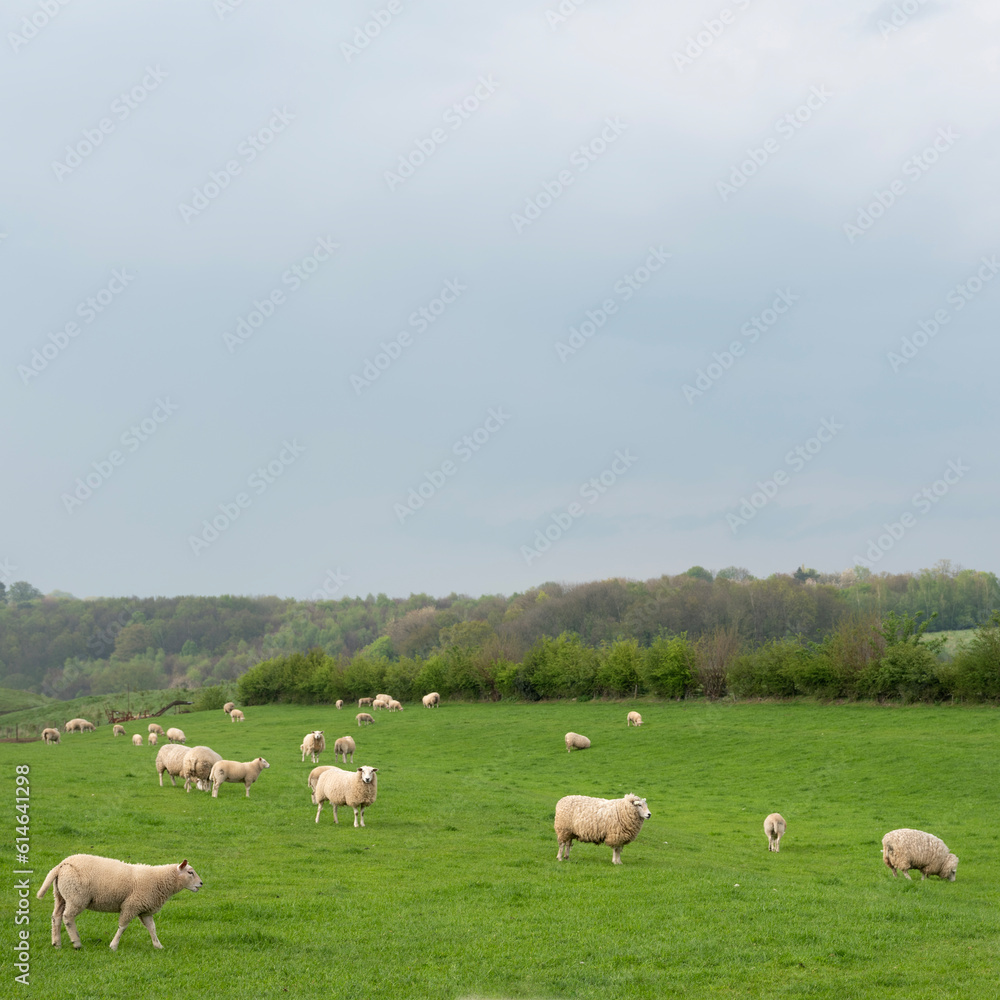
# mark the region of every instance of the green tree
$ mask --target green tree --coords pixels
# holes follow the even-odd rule
[[[10,586],[9,597],[9,601],[17,605],[22,605],[30,603],[32,601],[43,597],[42,592],[26,581],[16,581]]]

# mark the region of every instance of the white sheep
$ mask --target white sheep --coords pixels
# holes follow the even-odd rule
[[[125,736],[126,732],[123,726],[119,724],[113,724],[113,737],[121,736]]]
[[[142,735],[137,733],[132,735],[132,742],[133,746],[143,747],[143,742]]]
[[[308,785],[310,792],[314,791],[320,775],[331,769],[331,765],[320,765],[313,768],[308,779]]]
[[[610,800],[580,795],[572,795],[561,798],[556,805],[554,827],[559,845],[557,860],[568,859],[573,839],[589,843],[606,844],[613,848],[612,863],[621,864],[621,851],[623,846],[633,841],[640,831],[644,821],[652,816],[645,799],[630,793],[619,799]]]
[[[358,707],[372,706],[373,702],[373,698],[369,697],[358,698]]]
[[[160,786],[163,786],[162,776],[165,771],[169,774],[172,786],[176,787],[175,777],[181,774],[184,758],[188,750],[185,746],[169,743],[162,746],[159,750],[155,760],[155,764],[159,777]]]
[[[927,832],[906,828],[889,831],[882,839],[884,862],[892,871],[895,878],[901,870],[906,878],[910,880],[909,869],[921,870],[923,881],[929,875],[936,875],[948,881],[955,881],[958,859],[939,838]]]
[[[231,722],[240,722],[245,721],[245,717],[243,711],[235,708],[230,712]]]
[[[356,715],[356,720],[360,729],[363,724],[366,725],[373,724],[375,720],[369,713],[360,713]]]
[[[356,745],[354,740],[350,735],[336,739],[334,748],[336,760],[339,754],[342,758],[343,763],[347,764],[347,757],[349,753],[353,764],[353,755],[356,749]]]
[[[64,728],[65,733],[74,732],[95,731],[95,725],[87,720],[80,718],[75,718],[66,722]]]
[[[639,727],[644,723],[639,712],[635,711],[630,711],[627,716],[627,727],[632,726]]]
[[[231,713],[231,712],[235,706],[234,702],[229,701],[225,703],[223,707],[223,711],[227,714]]]
[[[393,697],[389,694],[383,693],[378,693],[375,697],[386,702],[392,701]]]
[[[184,780],[184,788],[186,792],[190,792],[192,782],[196,783],[197,790],[208,791],[211,772],[215,763],[222,759],[220,754],[206,746],[196,746],[186,750],[182,761],[180,775]]]
[[[389,711],[404,711],[402,704],[398,700],[392,699],[387,706]]]
[[[422,703],[424,707],[439,707],[440,703],[440,694],[436,692],[431,692],[422,697]]]
[[[160,724],[154,723],[150,723],[147,728],[149,733],[156,734],[160,736],[165,735],[164,730]]]
[[[312,761],[315,765],[317,763],[319,754],[323,752],[326,748],[324,735],[324,731],[313,731],[305,736],[300,748],[302,755],[302,761],[304,762],[306,756],[311,755]]]
[[[159,950],[163,947],[156,934],[154,916],[172,896],[183,889],[198,891],[204,883],[184,859],[181,863],[155,866],[128,863],[89,854],[75,854],[66,858],[50,870],[37,894],[37,898],[42,899],[52,884],[55,902],[51,925],[53,946],[61,947],[61,923],[65,925],[75,950],[82,946],[74,919],[85,909],[119,914],[118,928],[110,944],[110,950],[115,951],[128,924],[137,916],[149,932],[153,947]]]
[[[375,710],[385,709],[389,707],[390,699],[385,699],[378,695],[372,702],[372,708]]]
[[[318,824],[324,801],[329,801],[333,809],[335,823],[339,825],[337,814],[338,804],[352,807],[354,811],[354,827],[365,827],[364,816],[364,809],[375,802],[377,794],[377,781],[376,774],[379,768],[368,766],[361,766],[355,772],[347,771],[334,767],[320,775],[311,799],[318,806],[315,820]]]
[[[44,728],[41,734],[43,741],[47,744],[53,743],[57,744],[61,742],[60,735],[58,729],[52,728]]]
[[[212,784],[212,797],[217,798],[219,787],[226,782],[241,782],[245,783],[246,797],[249,797],[249,788],[257,779],[263,769],[269,768],[269,764],[263,757],[259,757],[250,762],[239,762],[224,760],[219,760],[213,765],[210,776]]]
[[[335,702],[335,706],[337,710],[342,710],[344,703],[343,699],[339,699]]]
[[[167,730],[165,734],[170,742],[182,743],[186,743],[186,737],[183,731],[176,727],[172,727]]]
[[[149,746],[156,746],[158,742],[158,737],[155,732],[151,732],[148,734],[147,741]]]
[[[768,838],[768,850],[772,852],[779,852],[780,846],[780,841],[786,830],[786,822],[780,813],[772,813],[766,817],[763,824],[765,833]]]
[[[586,737],[573,732],[569,732],[564,736],[567,753],[574,749],[588,749],[591,745],[591,741]]]

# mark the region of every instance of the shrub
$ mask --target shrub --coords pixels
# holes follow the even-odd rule
[[[745,698],[756,697],[790,697],[798,692],[796,683],[797,667],[805,652],[798,641],[788,639],[770,641],[752,652],[738,656],[734,659],[727,675],[728,690],[737,697]]]
[[[659,637],[646,649],[642,671],[644,685],[657,696],[680,699],[691,694],[696,686],[696,672],[697,666],[694,648],[684,633],[671,638]]]

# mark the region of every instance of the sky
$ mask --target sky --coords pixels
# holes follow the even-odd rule
[[[82,596],[232,594],[328,599],[372,593],[514,593],[537,585],[743,566],[758,577],[799,567],[911,572],[940,561],[997,572],[997,307],[1000,285],[1000,132],[997,115],[1000,8],[986,0],[615,2],[345,0],[341,2],[10,0],[0,13],[2,159],[0,392],[3,529],[0,578]]]

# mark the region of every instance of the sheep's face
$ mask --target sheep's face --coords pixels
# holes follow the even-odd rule
[[[178,871],[185,877],[187,882],[186,887],[192,891],[197,891],[202,887],[203,881],[197,874],[188,864],[186,858],[178,866]]]
[[[313,731],[311,735],[316,742],[323,738],[324,731]]]
[[[264,758],[260,757],[256,759],[256,763],[262,768],[269,768],[269,764]]]
[[[651,817],[651,813],[644,798],[639,798],[634,795],[630,795],[631,803],[636,810],[637,814],[642,820],[646,820]]]
[[[375,775],[378,769],[370,766],[363,766],[358,769],[358,773],[364,783],[372,783],[375,779]]]
[[[949,854],[946,860],[941,873],[941,877],[949,881],[956,881],[957,866],[959,859],[953,854]]]

